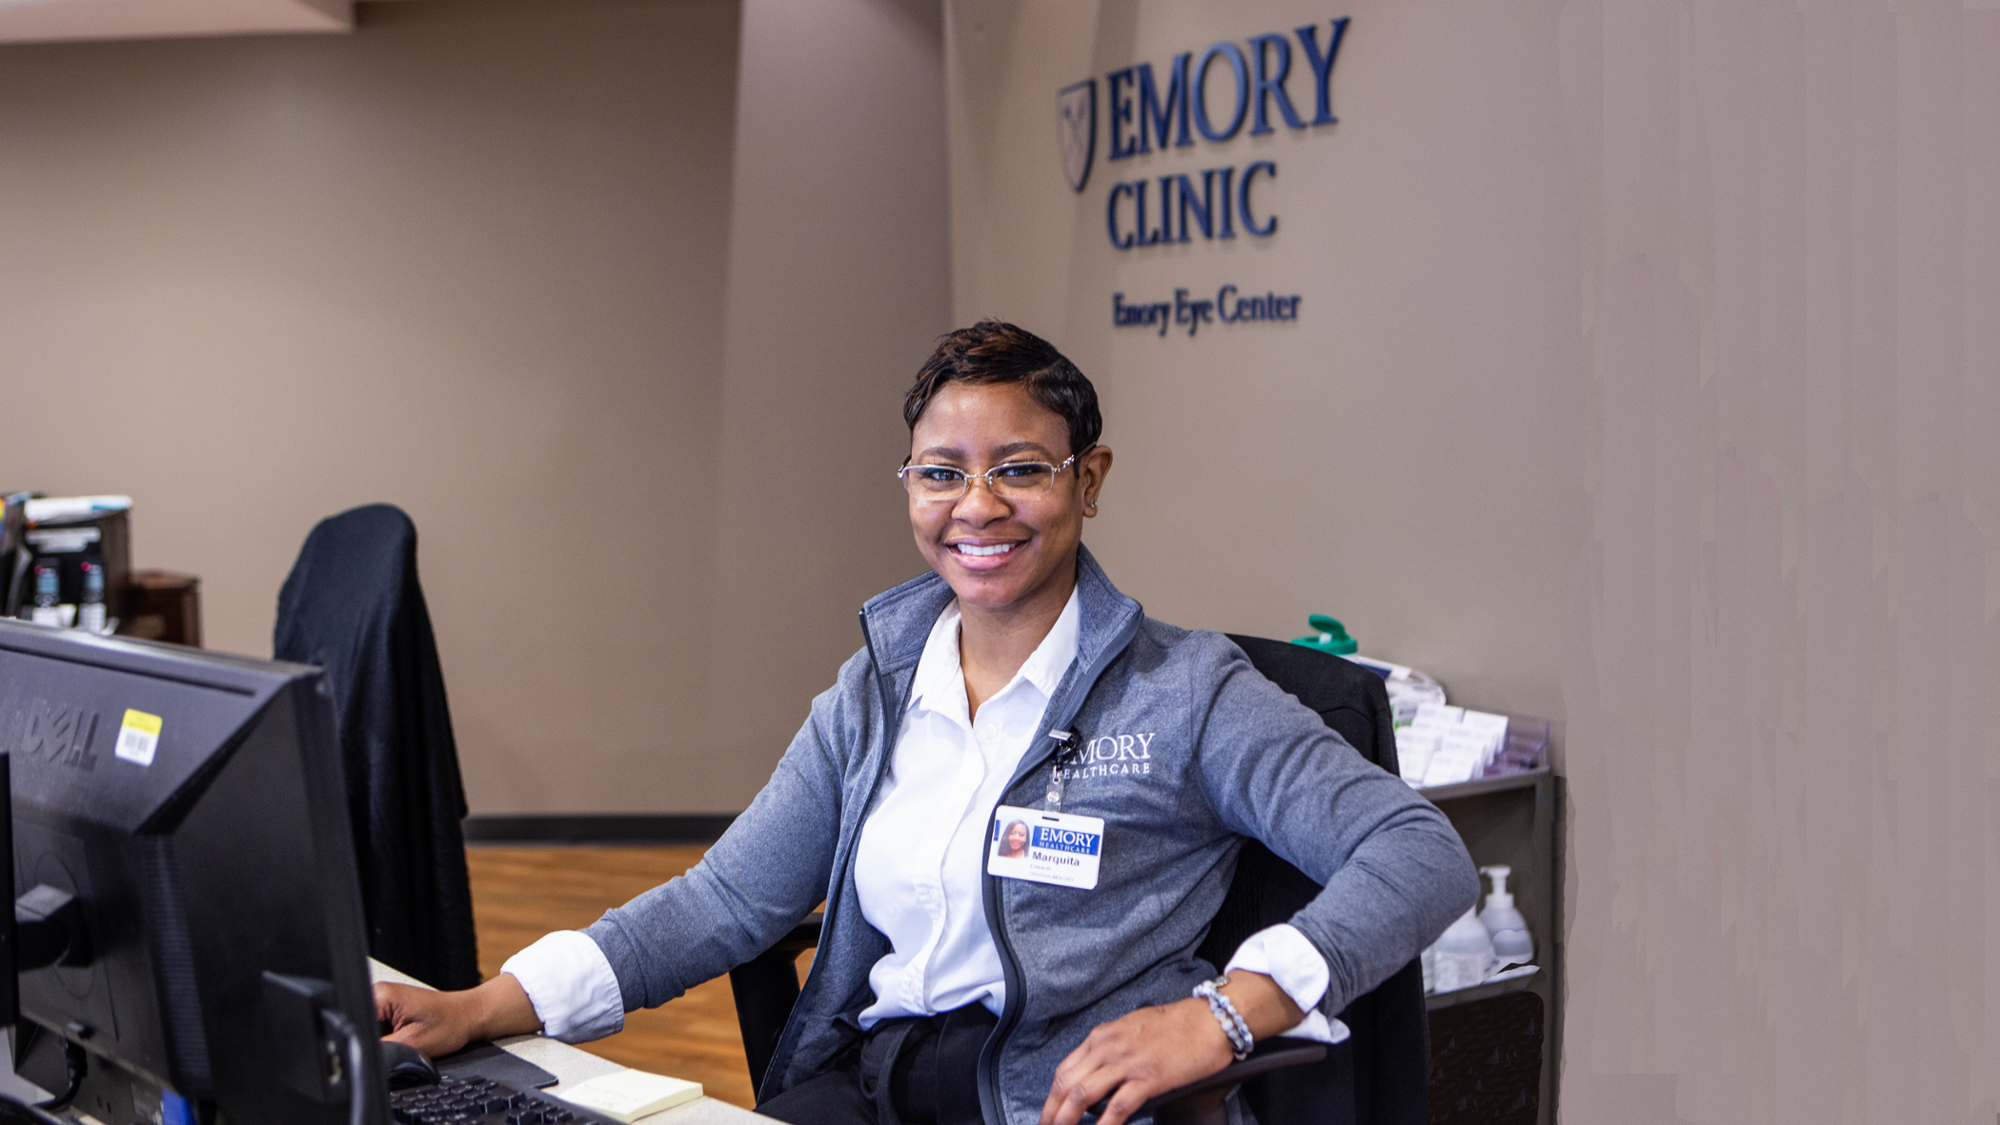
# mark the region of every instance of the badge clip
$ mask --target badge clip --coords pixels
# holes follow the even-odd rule
[[[1066,771],[1080,765],[1081,749],[1078,738],[1072,731],[1052,731],[1048,735],[1059,742],[1058,749],[1051,759],[1051,770],[1046,794],[1047,802],[1051,808],[1059,809],[1062,803],[1066,784]]]

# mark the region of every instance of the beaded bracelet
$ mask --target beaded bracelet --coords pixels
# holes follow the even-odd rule
[[[1228,978],[1226,973],[1212,981],[1204,981],[1193,987],[1192,996],[1206,1001],[1229,1041],[1236,1060],[1241,1061],[1249,1055],[1254,1044],[1247,1024],[1228,997],[1218,991],[1220,986],[1226,985]]]

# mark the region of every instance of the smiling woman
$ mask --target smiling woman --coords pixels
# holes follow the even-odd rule
[[[1009,681],[1050,630],[1074,591],[1083,519],[1095,516],[1098,495],[1112,464],[1112,451],[1097,442],[1102,423],[1093,387],[1054,347],[1015,326],[987,322],[952,335],[920,372],[903,411],[912,431],[912,454],[900,474],[909,493],[910,519],[918,549],[956,595],[962,620],[960,655],[970,714]]]
[[[1473,902],[1477,882],[1463,847],[1443,816],[1395,777],[1367,763],[1314,713],[1261,677],[1227,637],[1164,625],[1115,588],[1081,542],[1112,464],[1093,387],[1052,345],[1016,326],[987,321],[944,337],[905,400],[912,445],[899,471],[913,535],[932,572],[869,600],[862,612],[865,643],[821,696],[763,792],[691,872],[612,911],[585,931],[551,934],[506,962],[500,976],[466,993],[377,992],[394,1037],[437,1053],[469,1039],[536,1030],[573,1042],[614,1033],[629,1010],[660,1005],[767,949],[822,900],[826,909],[818,955],[763,1079],[761,1114],[813,1125],[1074,1125],[1102,1099],[1101,1125],[1120,1125],[1145,1099],[1220,1070],[1255,1039],[1282,1033],[1337,1042],[1345,1033],[1333,1016],[1402,966]],[[1325,888],[1293,921],[1250,936],[1217,976],[1195,953],[1218,909],[1244,837],[1257,837]]]

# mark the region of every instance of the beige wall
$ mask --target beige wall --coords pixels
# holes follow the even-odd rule
[[[721,0],[445,0],[365,6],[352,36],[0,47],[0,390],[12,423],[0,459],[6,486],[135,495],[135,562],[200,573],[212,646],[268,654],[276,591],[314,521],[358,502],[392,501],[413,515],[474,812],[713,811],[745,805],[856,634],[780,623],[849,616],[844,605],[915,570],[906,537],[869,535],[816,554],[797,581],[798,545],[739,509],[806,499],[742,495],[745,434],[794,469],[846,480],[900,457],[892,393],[948,316],[937,17],[892,0],[822,6],[812,89],[772,85],[806,53],[769,5]],[[829,107],[870,101],[917,107],[886,120],[829,115]],[[763,224],[782,214],[807,228],[802,237],[768,238]],[[835,314],[851,320],[836,342],[801,329]],[[784,656],[749,668],[744,637]],[[901,498],[885,483],[878,505],[894,514]],[[770,301],[784,277],[814,279]],[[854,439],[815,445],[824,426]]]
[[[857,614],[864,599],[925,569],[911,538],[903,494],[891,473],[910,448],[900,412],[903,395],[936,337],[950,327],[941,7],[934,0],[746,0],[722,421],[719,438],[708,751],[761,782],[805,716],[810,697],[830,685],[839,662],[862,646]],[[755,793],[738,789],[738,809]]]
[[[1435,671],[1459,701],[1555,717],[1569,786],[1564,1120],[1580,1123],[1990,1122],[2000,1107],[2000,624],[2000,33],[2000,10],[1956,3],[1618,2],[1095,3],[954,0],[947,8],[956,312],[1011,316],[1054,337],[1102,388],[1117,465],[1089,539],[1120,583],[1157,615],[1186,624],[1291,636],[1316,608],[1346,618],[1367,651]],[[1354,18],[1336,73],[1338,126],[1106,163],[1102,146],[1087,191],[1072,195],[1057,164],[1055,91],[1120,66],[1343,15]],[[1273,239],[1113,252],[1102,229],[1109,181],[1267,158],[1278,162]],[[1301,323],[1161,338],[1111,327],[1111,296],[1209,290],[1227,281],[1304,295]]]

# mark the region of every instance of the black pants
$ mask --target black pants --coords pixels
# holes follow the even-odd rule
[[[861,1040],[827,1069],[758,1105],[757,1113],[797,1125],[982,1125],[975,1068],[980,1051],[998,1019],[978,1003],[934,1016],[883,1021],[865,1033]]]

